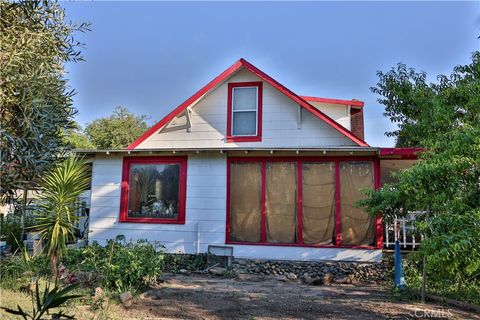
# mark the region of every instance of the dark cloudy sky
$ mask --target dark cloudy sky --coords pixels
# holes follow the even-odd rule
[[[365,101],[366,141],[373,146],[392,146],[393,140],[385,137],[384,132],[392,129],[393,125],[382,115],[383,109],[369,89],[377,81],[376,70],[387,70],[399,62],[427,72],[433,81],[439,73],[449,73],[454,65],[468,63],[472,52],[479,49],[480,11],[479,1],[465,2],[189,2],[62,2],[69,18],[75,21],[88,21],[92,23],[92,31],[77,37],[87,45],[83,51],[86,62],[68,65],[68,76],[71,86],[76,89],[75,106],[80,110],[77,120],[82,126],[98,117],[110,115],[115,106],[122,105],[136,113],[150,115],[150,125],[161,118],[238,59],[243,57],[298,94],[348,99],[355,98]]]

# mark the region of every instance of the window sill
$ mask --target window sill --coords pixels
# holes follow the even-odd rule
[[[262,141],[261,136],[228,136],[227,135],[226,140],[227,143],[232,142],[258,142]]]
[[[124,218],[119,220],[120,223],[143,223],[162,224],[185,224],[185,221],[174,219],[152,218]]]

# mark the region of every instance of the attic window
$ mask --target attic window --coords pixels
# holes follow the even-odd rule
[[[228,88],[228,108],[227,131],[227,142],[242,142],[261,141],[262,96],[262,82],[244,82],[240,83],[229,83]]]

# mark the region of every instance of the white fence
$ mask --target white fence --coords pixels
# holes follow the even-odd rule
[[[401,218],[395,219],[392,224],[385,224],[384,229],[384,248],[389,249],[393,249],[395,245],[396,240],[398,239],[401,249],[410,249],[414,250],[418,248],[424,237],[415,230],[415,223],[416,217],[425,213],[422,211],[416,211],[414,212],[410,212],[405,218]]]

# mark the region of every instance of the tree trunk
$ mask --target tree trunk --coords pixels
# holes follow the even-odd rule
[[[52,279],[56,280],[58,276],[58,258],[56,253],[53,253],[50,258],[51,274]]]

